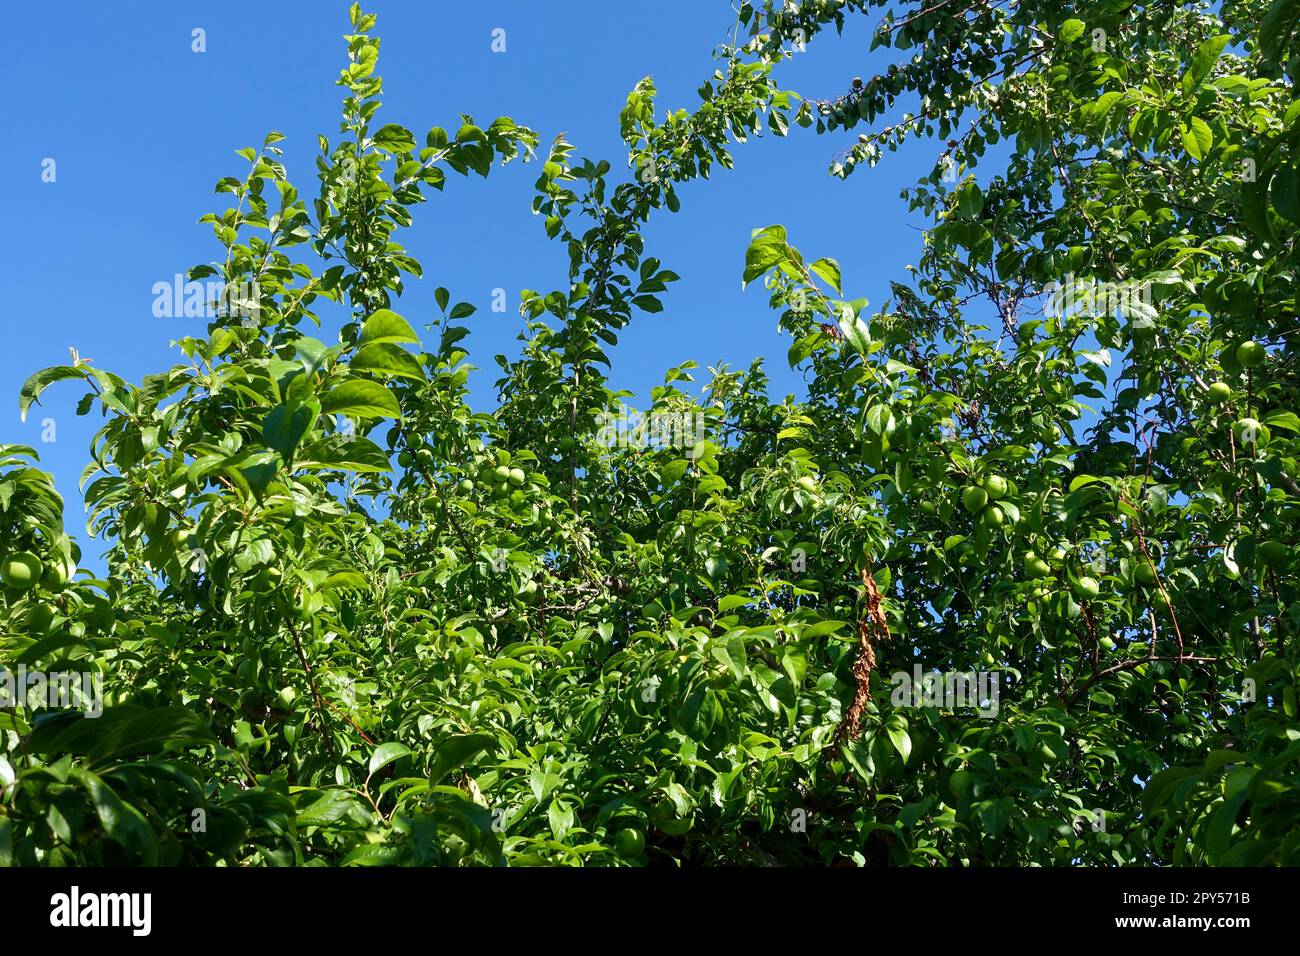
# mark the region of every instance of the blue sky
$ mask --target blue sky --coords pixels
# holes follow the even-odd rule
[[[0,367],[0,441],[34,445],[68,503],[68,524],[90,559],[104,547],[86,540],[78,481],[100,415],[74,416],[81,389],[57,385],[22,424],[17,413],[17,389],[31,371],[67,361],[69,346],[131,382],[182,361],[171,340],[205,333],[205,319],[155,318],[152,286],[218,255],[219,246],[198,216],[229,204],[212,190],[218,178],[246,171],[234,151],[280,129],[289,174],[309,203],[316,192],[316,133],[336,139],[347,5],[343,0],[223,0],[219,3],[137,0],[127,5],[65,0],[24,10],[23,25],[0,36],[8,97],[0,153],[0,199],[9,224],[0,237],[0,282],[10,335]],[[646,250],[680,275],[659,315],[638,315],[613,352],[612,384],[645,396],[667,368],[689,359],[741,367],[764,355],[778,395],[800,388],[760,284],[741,290],[742,257],[752,228],[780,222],[807,257],[830,255],[841,261],[848,298],[867,296],[875,310],[920,251],[920,221],[908,215],[898,191],[932,168],[940,144],[917,144],[841,182],[826,172],[833,154],[851,145],[853,133],[822,136],[795,127],[785,140],[768,135],[733,148],[737,168],[685,186],[679,214],[664,213],[646,230]],[[544,145],[562,130],[582,155],[626,168],[616,122],[628,90],[645,74],[656,78],[659,111],[697,106],[697,89],[716,67],[710,55],[734,23],[734,11],[723,0],[660,0],[656,3],[505,0],[466,5],[408,0],[373,0],[386,92],[379,121],[405,124],[421,139],[431,125],[457,127],[460,112],[485,122],[502,113],[539,131]],[[424,265],[425,280],[411,283],[397,309],[417,326],[434,318],[433,289],[440,284],[480,309],[469,321],[474,405],[492,407],[496,352],[517,353],[519,289],[550,290],[566,284],[565,250],[546,236],[529,209],[538,167],[514,163],[484,180],[450,174],[446,191],[415,210],[416,224],[400,238]],[[882,61],[867,55],[870,22],[858,18],[838,38],[827,33],[778,72],[783,87],[816,97],[842,94],[852,76],[878,72]],[[492,289],[507,289],[509,313],[490,311]],[[506,53],[491,52],[493,29],[506,30]],[[206,53],[191,51],[193,29],[206,32]],[[43,419],[55,421],[56,441],[42,442]],[[55,159],[56,181],[42,182],[42,163]]]

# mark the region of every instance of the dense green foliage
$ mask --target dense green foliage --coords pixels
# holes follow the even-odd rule
[[[9,558],[0,603],[0,663],[103,675],[104,714],[20,706],[0,711],[0,862],[264,864],[1043,864],[1281,864],[1300,862],[1297,539],[1300,516],[1296,279],[1300,214],[1300,102],[1293,98],[1300,5],[1284,0],[1216,4],[965,0],[895,6],[874,0],[747,3],[696,108],[656,119],[654,86],[640,82],[620,117],[630,168],[622,178],[558,138],[541,159],[534,208],[571,263],[556,291],[523,293],[527,330],[519,360],[500,359],[499,406],[489,415],[467,406],[466,305],[442,287],[422,341],[402,312],[403,285],[422,271],[396,239],[449,168],[463,174],[534,157],[538,135],[508,119],[415,135],[380,122],[374,17],[353,9],[340,138],[320,141],[318,198],[309,205],[286,180],[275,133],[220,185],[234,207],[206,217],[224,251],[190,275],[256,290],[256,321],[228,313],[179,346],[186,361],[135,386],[80,361],[33,375],[19,400],[24,411],[59,379],[89,386],[82,408],[106,414],[85,478],[92,530],[111,544],[107,579],[78,575],[58,496],[23,447],[0,448],[0,535]],[[932,138],[940,161],[904,198],[931,219],[918,267],[873,314],[832,259],[803,257],[780,226],[756,229],[742,277],[765,286],[808,386],[804,398],[771,399],[763,366],[712,369],[696,393],[689,364],[668,371],[649,412],[704,422],[691,448],[610,442],[604,417],[621,404],[600,367],[634,313],[659,311],[675,274],[643,246],[644,223],[679,206],[677,186],[731,165],[729,150],[763,126],[781,136],[866,130],[831,172],[856,176],[908,137]],[[872,46],[898,52],[897,65],[819,101],[779,89],[781,63],[852,16],[883,16]],[[993,670],[1003,678],[996,714],[893,700],[890,674]],[[1073,279],[1126,289],[1122,308],[1041,309],[1042,291]],[[325,298],[352,315],[332,346],[310,335]]]

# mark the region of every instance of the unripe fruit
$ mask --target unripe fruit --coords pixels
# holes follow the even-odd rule
[[[508,466],[502,465],[496,467],[493,473],[498,483],[509,482],[511,470]]]
[[[493,496],[498,499],[506,497],[510,491],[510,487],[508,481],[502,481],[495,484],[493,488]]]
[[[988,527],[993,528],[997,528],[1003,525],[1005,518],[1005,513],[999,506],[993,505],[981,514],[981,521]]]
[[[1238,420],[1233,427],[1234,433],[1238,440],[1248,444],[1257,442],[1262,443],[1266,442],[1270,436],[1269,429],[1254,418],[1247,417]]]
[[[986,651],[981,654],[981,662],[984,666],[989,667],[993,666],[996,663],[996,659],[992,653],[988,651]]]
[[[1209,386],[1208,393],[1208,398],[1211,403],[1216,404],[1221,404],[1229,399],[1232,393],[1230,386],[1222,382],[1215,382]]]
[[[1109,637],[1103,637],[1097,642],[1102,649],[1109,651],[1115,649],[1115,641]]]
[[[59,591],[71,581],[76,572],[76,565],[72,561],[56,556],[46,567],[41,579],[41,586],[50,591]]]
[[[55,608],[51,605],[42,603],[34,605],[27,610],[25,621],[30,634],[44,634],[49,628],[55,615]]]
[[[416,453],[415,460],[421,467],[426,468],[432,466],[434,459],[432,451],[426,448],[422,448]]]
[[[1247,341],[1239,345],[1236,351],[1236,357],[1242,368],[1250,368],[1256,366],[1265,358],[1266,352],[1263,346],[1253,341]]]
[[[1087,576],[1083,576],[1078,579],[1076,583],[1076,590],[1079,595],[1087,599],[1096,599],[1100,591],[1099,583],[1094,578]]]
[[[44,565],[36,555],[26,551],[11,554],[0,565],[0,580],[10,587],[23,591],[33,588],[38,584],[44,571]]]
[[[414,457],[409,450],[402,450],[398,456],[398,465],[404,468],[410,468],[414,462]]]
[[[1147,586],[1152,586],[1156,584],[1157,580],[1157,575],[1154,569],[1148,561],[1143,559],[1134,567],[1134,578],[1137,583]]]
[[[459,487],[462,492],[467,494],[472,493],[475,487],[474,482],[467,478],[461,480],[459,483]]]
[[[645,845],[645,836],[639,829],[629,827],[621,830],[616,835],[615,844],[618,855],[625,859],[637,859],[644,853]]]
[[[1031,554],[1026,556],[1025,563],[1025,570],[1027,578],[1036,579],[1049,577],[1052,573],[1049,565],[1042,558]]]
[[[284,708],[288,709],[292,708],[293,703],[297,695],[295,689],[290,686],[286,686],[279,691],[278,698],[279,702]]]
[[[989,496],[987,492],[981,487],[975,486],[967,486],[962,493],[962,499],[963,507],[969,512],[974,513],[979,511],[987,505]]]
[[[921,511],[926,514],[932,515],[937,513],[937,507],[932,501],[922,501],[919,506]]]
[[[997,499],[1001,498],[1007,493],[1008,485],[1006,479],[998,475],[989,475],[983,481],[982,486],[990,498]]]
[[[1289,553],[1289,548],[1280,540],[1269,540],[1259,544],[1258,553],[1261,560],[1266,566],[1274,569],[1282,567],[1286,563]]]
[[[817,489],[816,481],[811,476],[802,476],[797,479],[796,484],[799,488],[810,493],[815,493]]]
[[[516,487],[522,486],[526,479],[526,473],[521,469],[516,467],[508,470],[508,479],[511,484]]]

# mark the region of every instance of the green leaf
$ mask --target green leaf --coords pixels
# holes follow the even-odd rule
[[[408,378],[419,381],[425,381],[424,371],[417,358],[399,346],[388,342],[380,342],[367,345],[360,349],[350,362],[350,368],[354,371],[366,371],[376,374]]]
[[[872,347],[869,327],[857,316],[846,310],[840,319],[838,324],[843,334],[845,341],[865,359]]]
[[[20,419],[25,422],[28,410],[33,403],[38,401],[40,396],[49,385],[61,380],[86,377],[87,369],[83,366],[56,366],[44,369],[30,376],[20,388],[19,401]]]
[[[1283,429],[1300,435],[1300,416],[1293,412],[1282,410],[1278,410],[1269,413],[1261,419],[1262,423],[1271,427]]]
[[[1278,168],[1272,179],[1270,193],[1273,204],[1279,214],[1293,223],[1300,223],[1300,176],[1294,166],[1285,165]]]
[[[1208,125],[1199,117],[1194,116],[1187,123],[1181,124],[1180,128],[1182,144],[1187,153],[1199,162],[1207,155],[1213,144],[1213,135]]]
[[[905,764],[910,757],[912,746],[906,720],[897,714],[893,714],[886,723],[886,731],[892,744],[902,758]]]
[[[1071,18],[1063,22],[1060,27],[1058,33],[1058,38],[1065,43],[1071,43],[1084,34],[1086,28],[1085,24],[1082,20]]]
[[[872,432],[878,435],[885,434],[889,429],[893,421],[893,413],[889,406],[882,404],[878,404],[869,408],[865,416],[865,422]]]
[[[357,347],[363,347],[370,344],[387,342],[396,343],[411,343],[418,344],[419,340],[415,332],[403,317],[389,309],[379,309],[364,321]]]
[[[775,225],[756,231],[747,250],[743,281],[746,285],[780,263],[786,260],[789,251],[786,239],[786,232],[783,226]]]
[[[344,471],[367,472],[386,472],[391,470],[391,464],[386,453],[376,444],[366,437],[336,434],[327,436],[303,449],[297,468],[305,470],[332,469]]]
[[[413,151],[416,145],[413,133],[397,124],[387,124],[379,129],[372,138],[374,146],[392,153],[405,153]]]
[[[373,776],[377,771],[399,759],[412,753],[411,749],[405,745],[397,742],[390,742],[379,745],[372,754],[368,766],[368,775]]]
[[[1198,47],[1187,70],[1183,76],[1181,82],[1183,93],[1188,96],[1202,85],[1220,56],[1230,39],[1229,35],[1223,34],[1208,39]]]
[[[321,411],[326,414],[343,414],[358,418],[373,418],[378,417],[401,418],[400,405],[390,391],[379,383],[358,379],[349,379],[329,391],[321,399]]]
[[[822,258],[810,263],[809,268],[812,272],[826,281],[837,294],[842,294],[842,282],[840,266],[836,260],[829,258]]]
[[[1283,54],[1300,20],[1300,0],[1274,0],[1261,22],[1259,33],[1259,49],[1263,64],[1270,72],[1276,70],[1283,58]]]
[[[319,413],[319,405],[315,400],[293,407],[282,404],[275,407],[265,417],[263,425],[263,439],[267,447],[277,450],[285,461],[291,461],[298,444],[311,428]]]
[[[370,816],[357,798],[346,791],[338,789],[327,789],[309,805],[297,813],[295,822],[300,829],[311,826],[326,827],[345,822],[358,826],[365,826],[369,821]]]
[[[452,735],[441,741],[435,750],[430,767],[429,778],[432,783],[439,783],[454,770],[462,768],[473,757],[486,750],[494,748],[496,743],[494,738],[486,734]]]
[[[984,207],[984,197],[981,189],[976,182],[971,181],[964,184],[958,192],[958,214],[964,218],[969,219],[978,218]]]

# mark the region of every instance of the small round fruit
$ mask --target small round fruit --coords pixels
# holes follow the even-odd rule
[[[981,655],[981,663],[987,667],[991,667],[995,665],[996,659],[992,653],[988,651],[984,651]]]
[[[1097,598],[1100,592],[1100,587],[1098,582],[1093,578],[1089,576],[1081,576],[1076,583],[1076,591],[1080,596],[1090,600]]]
[[[1134,567],[1134,578],[1137,583],[1146,586],[1152,586],[1156,584],[1157,580],[1157,575],[1154,569],[1149,562],[1143,559]]]
[[[969,513],[975,513],[981,510],[987,505],[989,497],[987,492],[980,486],[967,486],[962,493],[962,505]]]
[[[1246,417],[1237,421],[1233,427],[1234,433],[1239,441],[1246,443],[1266,442],[1270,434],[1267,428],[1254,418]]]
[[[986,477],[982,484],[983,489],[986,491],[990,498],[997,499],[1002,498],[1007,493],[1008,485],[1006,479],[999,475],[994,474]]]
[[[615,844],[618,854],[625,859],[637,859],[645,852],[645,836],[639,829],[629,827],[621,830],[616,835]]]
[[[40,603],[32,605],[27,611],[25,621],[30,634],[44,634],[49,629],[55,615],[55,608],[49,604]]]
[[[993,528],[997,528],[1003,525],[1005,518],[1005,514],[1002,508],[996,505],[992,505],[981,514],[981,521],[988,527]]]
[[[1190,718],[1185,714],[1181,713],[1174,716],[1173,722],[1174,726],[1180,729],[1187,729],[1190,725]]]
[[[44,572],[44,565],[36,555],[26,551],[21,551],[8,556],[0,565],[0,579],[8,586],[21,591],[29,590],[38,584]]]
[[[526,479],[526,473],[520,468],[509,468],[508,477],[509,483],[515,487],[519,487],[523,485]]]
[[[863,133],[858,135],[858,142],[862,144],[866,144],[869,140],[868,134]]]
[[[511,470],[508,466],[500,465],[495,468],[493,474],[498,483],[508,483],[510,478]]]
[[[287,709],[291,708],[297,696],[296,690],[290,686],[286,686],[279,691],[278,698],[281,705]]]
[[[420,467],[427,468],[432,466],[434,459],[432,451],[426,448],[421,448],[416,454],[415,459]]]
[[[1261,560],[1266,566],[1276,569],[1282,567],[1287,561],[1289,554],[1289,549],[1284,542],[1277,540],[1268,540],[1261,543],[1258,548],[1258,553]]]
[[[797,479],[796,484],[799,488],[810,493],[815,493],[817,489],[816,481],[810,476],[802,476]]]
[[[1230,386],[1223,382],[1215,382],[1209,386],[1208,393],[1208,398],[1211,403],[1216,404],[1221,404],[1227,401],[1231,397],[1232,391]]]
[[[1253,340],[1244,342],[1238,346],[1235,355],[1242,368],[1251,368],[1259,364],[1265,358],[1266,352],[1263,346]]]
[[[407,450],[402,450],[398,456],[398,465],[404,468],[408,468],[412,466],[414,462],[414,457],[411,452]]]
[[[1025,571],[1028,578],[1035,579],[1039,579],[1051,576],[1051,569],[1047,562],[1035,555],[1026,555],[1025,564]]]
[[[1102,637],[1098,642],[1101,648],[1108,651],[1114,650],[1116,645],[1114,640],[1108,636],[1106,637]]]
[[[473,492],[475,487],[474,482],[467,478],[461,480],[459,483],[459,487],[462,492],[468,494]]]
[[[510,492],[510,487],[508,481],[502,481],[496,483],[493,487],[493,497],[498,499],[506,497]]]
[[[76,572],[76,566],[75,562],[56,556],[46,567],[41,579],[41,586],[50,591],[59,591],[70,583]]]
[[[933,515],[937,513],[937,507],[932,501],[922,501],[919,506],[922,512],[929,515]]]

